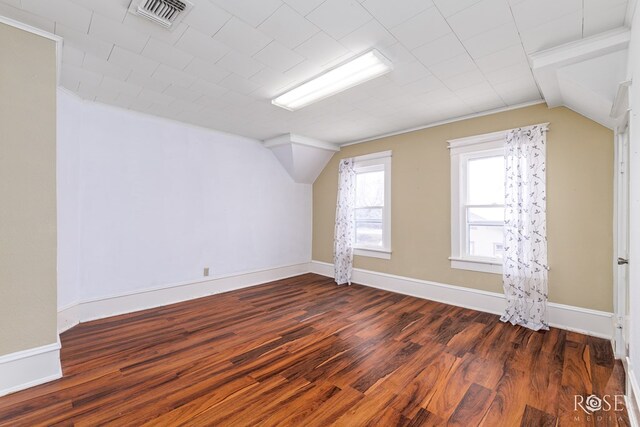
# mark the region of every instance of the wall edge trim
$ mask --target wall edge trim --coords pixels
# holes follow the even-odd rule
[[[57,379],[62,377],[62,372],[60,360],[60,350],[61,346],[58,339],[58,342],[16,352],[0,356],[0,396],[2,396],[19,391]]]
[[[310,272],[309,262],[299,263],[243,272],[222,276],[175,283],[131,292],[110,295],[80,301],[75,304],[68,304],[58,310],[58,334],[84,322],[139,311],[194,299],[258,285]]]
[[[442,283],[355,268],[353,268],[353,282],[363,285],[402,294],[435,301],[494,314],[499,314],[503,312],[506,300],[503,294]],[[613,336],[614,328],[613,321],[614,317],[613,313],[550,302],[548,306],[549,310],[550,326],[611,340]],[[311,260],[311,272],[333,278],[333,264]]]

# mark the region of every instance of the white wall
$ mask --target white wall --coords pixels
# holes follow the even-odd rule
[[[307,262],[311,260],[312,185],[294,183],[270,151],[254,140],[204,129],[81,100],[63,91],[59,91],[58,127],[59,273],[58,307],[62,308],[75,303],[203,278],[203,267],[209,267],[213,277]]]

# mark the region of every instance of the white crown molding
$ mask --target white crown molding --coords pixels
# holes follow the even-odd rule
[[[143,289],[131,292],[107,295],[96,298],[82,300],[75,304],[66,305],[58,310],[58,332],[61,333],[82,322],[148,309],[229,291],[253,286],[302,274],[309,272],[309,262],[258,270],[254,270],[235,274],[170,284],[162,286]]]
[[[58,86],[60,82],[62,60],[62,56],[63,38],[59,36],[35,27],[23,23],[4,16],[0,15],[0,22],[5,24],[54,41],[56,44],[56,82]]]
[[[494,314],[502,314],[506,304],[506,300],[503,294],[468,288],[435,282],[354,268],[352,282],[397,293]],[[613,336],[613,313],[606,312],[554,303],[548,303],[550,326],[611,340]],[[311,261],[311,272],[333,278],[333,264],[317,261]]]
[[[545,103],[545,100],[539,99],[510,106],[493,109],[471,114],[456,117],[427,124],[382,134],[350,142],[339,144],[342,147],[363,143],[380,139],[412,132],[448,124],[480,117],[519,109]]]
[[[55,343],[0,356],[0,396],[2,396],[51,381],[62,377],[62,373],[59,354],[61,346],[59,340]]]

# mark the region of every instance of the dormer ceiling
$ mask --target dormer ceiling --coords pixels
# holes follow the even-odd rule
[[[624,26],[628,0],[205,0],[192,0],[193,8],[170,31],[129,11],[131,0],[0,0],[0,14],[58,35],[64,39],[60,85],[83,98],[263,140],[290,133],[338,144],[354,141],[468,115],[542,100],[528,60],[529,54]],[[374,47],[393,63],[393,72],[294,112],[271,106],[271,98],[339,63]]]

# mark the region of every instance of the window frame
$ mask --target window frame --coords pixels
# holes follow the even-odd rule
[[[452,268],[498,274],[502,274],[503,259],[495,257],[481,257],[469,255],[467,249],[468,235],[467,208],[475,205],[467,205],[467,161],[475,159],[499,156],[504,156],[504,143],[507,131],[502,131],[457,139],[448,141],[451,159],[451,254],[449,258]],[[504,204],[484,205],[480,207],[504,207]]]
[[[356,157],[354,159],[354,168],[356,174],[384,170],[384,205],[382,209],[382,247],[375,247],[363,245],[357,245],[355,242],[355,232],[353,245],[354,255],[359,256],[371,257],[385,259],[390,259],[392,254],[391,245],[391,165],[392,151],[385,151]]]

